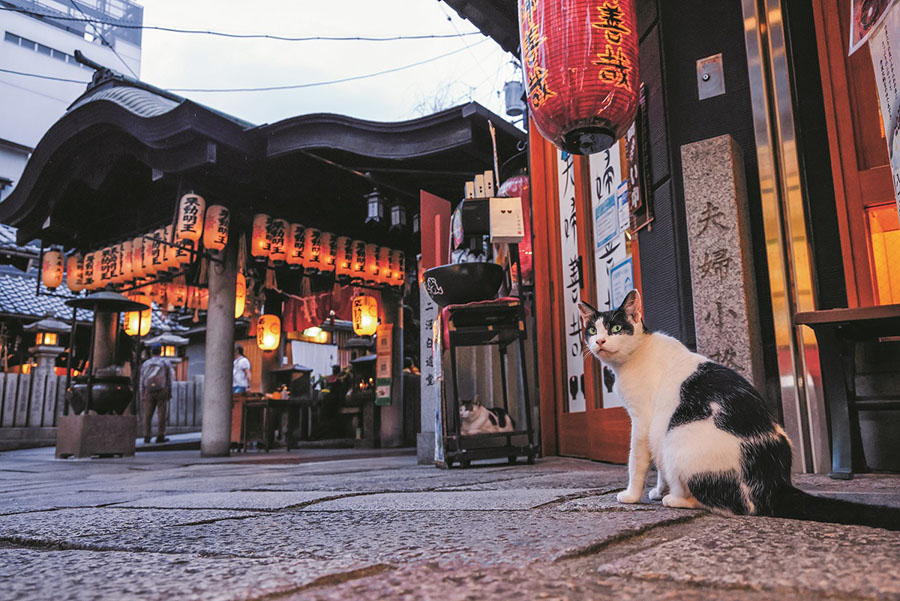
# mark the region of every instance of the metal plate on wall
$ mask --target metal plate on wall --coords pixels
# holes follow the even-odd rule
[[[722,54],[718,54],[697,60],[696,64],[698,92],[700,100],[724,94],[725,89]]]

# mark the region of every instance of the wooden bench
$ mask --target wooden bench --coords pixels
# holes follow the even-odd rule
[[[814,330],[818,344],[823,386],[831,440],[832,460],[831,478],[851,479],[854,472],[868,471],[863,451],[858,414],[862,410],[900,409],[900,400],[862,401],[856,398],[856,371],[855,356],[857,343],[863,341],[877,341],[881,339],[900,336],[900,304],[850,309],[837,309],[803,312],[794,315],[794,325],[805,325]]]

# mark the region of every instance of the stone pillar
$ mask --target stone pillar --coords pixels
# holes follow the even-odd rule
[[[115,345],[118,322],[118,313],[102,312],[95,312],[94,330],[93,333],[94,338],[93,355],[91,359],[93,372],[113,364],[115,359]]]
[[[440,402],[441,372],[441,366],[435,363],[432,354],[431,340],[433,328],[433,324],[440,309],[420,285],[420,370],[421,374],[420,389],[420,416],[421,424],[420,431],[417,436],[417,463],[422,464],[432,464],[434,460],[435,446],[435,429],[436,413]]]
[[[234,356],[234,319],[237,265],[237,247],[235,235],[220,255],[224,264],[209,262],[209,302],[207,314],[206,348],[202,411],[201,456],[228,456],[230,447],[232,400],[232,368]]]
[[[746,191],[741,151],[729,134],[684,145],[681,149],[697,348],[698,352],[737,371],[749,379],[759,391],[765,392],[762,351]]]

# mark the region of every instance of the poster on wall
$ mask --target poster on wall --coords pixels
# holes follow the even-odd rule
[[[620,291],[627,281],[632,282],[630,260],[625,232],[629,225],[627,182],[623,182],[620,141],[609,149],[590,156],[589,163],[591,181],[592,213],[594,217],[594,256],[597,285],[596,307],[601,311],[610,310],[617,307],[614,296],[614,277]],[[613,389],[615,378],[610,367],[603,363],[602,371],[603,377],[603,408],[623,406],[623,402]],[[620,196],[624,196],[625,211],[620,210]],[[627,260],[628,266],[627,270],[629,278],[625,278],[626,272],[624,265]],[[612,215],[611,222],[606,213],[607,209]]]
[[[581,260],[578,244],[578,224],[576,208],[574,161],[572,156],[565,152],[557,150],[557,157],[562,273],[565,325],[565,345],[567,372],[564,412],[582,412],[586,410],[584,379],[583,337],[581,333],[580,314],[577,303],[580,299],[583,285]]]
[[[895,0],[852,0],[851,4],[850,25],[850,37],[848,55],[852,55],[871,37],[885,18],[891,5],[895,4]]]
[[[892,175],[895,200],[900,212],[900,79],[900,18],[900,5],[895,3],[887,10],[882,23],[870,37],[869,44],[875,74],[881,113]]]

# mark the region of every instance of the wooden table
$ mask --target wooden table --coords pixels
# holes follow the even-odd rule
[[[854,472],[868,471],[863,450],[858,415],[860,409],[900,408],[900,401],[895,408],[882,402],[876,407],[863,406],[856,398],[855,377],[856,373],[855,354],[857,342],[877,340],[881,338],[900,336],[900,304],[850,309],[836,309],[798,313],[794,315],[794,325],[806,325],[814,330],[818,343],[823,386],[831,439],[832,459],[831,477],[838,479],[851,479]]]
[[[307,426],[308,430],[307,437],[311,434],[313,427],[313,413],[318,407],[320,403],[319,399],[303,398],[273,399],[268,397],[244,402],[242,406],[241,435],[241,443],[244,451],[248,450],[248,442],[254,437],[248,426],[248,415],[256,410],[262,413],[262,427],[256,442],[262,441],[265,451],[269,452],[274,434],[274,430],[281,422],[281,415],[286,411],[297,410],[297,420],[292,420],[292,414],[288,413],[288,423],[284,433],[284,438],[287,451],[291,451],[293,439],[293,425],[302,426],[303,420],[299,414],[304,408],[309,411]]]

